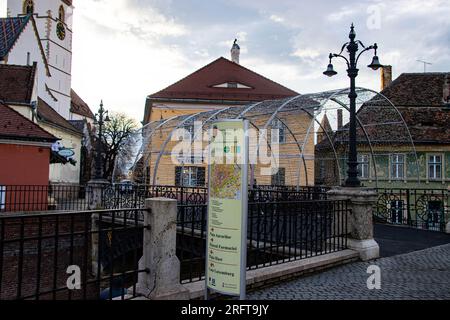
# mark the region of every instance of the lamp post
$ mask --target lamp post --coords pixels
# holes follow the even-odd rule
[[[102,162],[103,146],[103,141],[102,143],[103,135],[103,129],[105,122],[109,122],[110,120],[108,115],[108,111],[103,108],[103,101],[101,101],[99,110],[97,114],[95,114],[95,120],[94,124],[98,126],[98,135],[96,145],[95,168],[95,180],[103,180],[103,166]]]
[[[364,45],[361,41],[355,40],[356,36],[353,23],[349,35],[350,41],[344,44],[339,54],[330,53],[329,57],[330,61],[327,69],[324,73],[324,75],[331,77],[337,74],[332,63],[332,59],[338,57],[344,59],[346,62],[348,67],[347,72],[350,79],[350,92],[348,96],[350,99],[350,116],[349,139],[348,168],[345,184],[346,187],[360,187],[361,183],[358,177],[358,165],[356,133],[356,99],[357,97],[355,80],[358,75],[359,70],[357,66],[359,59],[363,53],[370,50],[374,50],[375,54],[371,64],[367,66],[375,71],[382,67],[379,61],[377,54],[378,47],[376,43],[373,45],[366,47]],[[342,54],[346,48],[349,55],[349,59],[342,55]],[[360,45],[364,49],[357,55]]]

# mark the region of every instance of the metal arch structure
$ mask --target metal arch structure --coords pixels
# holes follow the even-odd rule
[[[395,110],[400,117],[402,121],[405,125],[405,127],[408,133],[409,138],[411,142],[416,160],[416,166],[417,170],[418,182],[419,184],[421,182],[420,177],[419,164],[419,160],[417,154],[417,150],[414,143],[411,132],[409,128],[406,124],[406,122],[403,116],[396,106],[393,104],[391,100],[381,93],[379,93],[371,89],[369,89],[357,87],[357,89],[363,89],[370,92],[374,93],[377,95],[381,96],[384,100],[388,102],[391,107]]]
[[[305,180],[307,184],[312,181],[306,169],[305,149],[311,139],[316,145],[316,131],[320,128],[322,136],[330,143],[328,160],[335,162],[338,173],[334,174],[338,181],[342,181],[341,163],[342,159],[333,140],[333,133],[335,129],[325,128],[320,121],[322,113],[327,110],[342,109],[347,113],[349,109],[345,95],[349,89],[345,88],[336,90],[300,95],[279,100],[263,101],[242,106],[230,106],[189,115],[183,115],[152,122],[135,132],[142,135],[142,139],[137,141],[143,143],[132,166],[127,168],[133,168],[137,161],[144,161],[146,167],[147,165],[149,150],[156,155],[156,165],[152,158],[153,176],[150,181],[156,186],[160,163],[170,140],[176,130],[186,125],[191,121],[202,121],[201,127],[194,132],[194,140],[204,131],[209,123],[215,119],[247,119],[256,130],[268,129],[275,119],[278,119],[292,139],[287,143],[293,146],[286,149],[292,159],[296,158],[300,162],[287,161],[287,165],[292,171],[290,183],[295,184],[299,187],[301,182],[301,171],[302,163],[305,170]],[[368,107],[374,107],[389,108],[395,119],[399,115],[399,121],[388,122],[381,118],[377,123],[371,123],[370,118],[361,119],[357,116],[357,121],[368,144],[368,151],[370,152],[375,176],[373,182],[378,184],[377,160],[386,161],[376,157],[375,150],[371,138],[377,141],[376,128],[369,130],[369,126],[404,125],[406,131],[402,131],[398,134],[403,135],[402,143],[411,144],[411,151],[406,151],[407,154],[414,153],[418,172],[418,157],[410,131],[401,112],[388,98],[374,90],[358,87],[357,90],[361,98],[358,102],[359,107],[370,101],[376,102],[372,105],[368,103]],[[292,127],[289,120],[292,113],[307,115],[300,129]],[[159,129],[163,129],[165,141],[161,144],[155,145],[152,138]],[[396,143],[387,139],[379,139],[380,143]],[[267,141],[269,147],[272,151],[271,141]],[[316,153],[314,159],[319,159]],[[261,148],[258,142],[257,149]],[[376,104],[381,100],[382,104]]]
[[[178,129],[182,127],[185,123],[201,114],[203,112],[200,112],[187,117],[176,126],[176,128],[171,131],[167,138],[164,142],[155,164],[153,180],[153,185],[156,185],[156,180],[159,163],[166,147],[172,137],[174,132]]]

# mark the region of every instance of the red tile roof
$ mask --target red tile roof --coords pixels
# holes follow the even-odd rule
[[[92,119],[94,119],[94,115],[87,103],[86,104],[72,88],[71,93],[71,106],[70,111],[73,113]]]
[[[221,57],[190,75],[170,86],[154,94],[150,95],[150,98],[183,99],[217,100],[240,101],[260,101],[274,99],[284,98],[298,95],[298,93],[283,86],[250,70],[225,58]],[[214,86],[230,82],[242,84],[251,88],[218,88]]]
[[[33,122],[29,120],[16,111],[11,108],[5,104],[0,103],[0,138],[30,141],[35,141],[54,142],[60,140],[54,136],[43,129]]]
[[[0,64],[0,98],[3,102],[11,104],[18,103],[23,103],[30,104],[33,90],[36,71],[36,62],[31,66],[8,65]]]
[[[41,120],[57,126],[61,128],[81,135],[82,133],[80,132],[71,124],[63,117],[46,103],[45,101],[38,97],[38,106],[37,110],[39,119]]]

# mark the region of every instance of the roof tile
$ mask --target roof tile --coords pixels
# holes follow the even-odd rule
[[[20,34],[29,21],[31,16],[32,15],[27,15],[29,16],[16,17],[0,18],[0,60],[4,60],[3,59],[14,45]]]
[[[39,118],[43,120],[51,123],[64,129],[74,132],[80,133],[77,128],[76,128],[65,119],[52,108],[43,100],[40,98],[38,98],[38,114]]]
[[[284,98],[298,95],[298,93],[283,86],[225,58],[221,57],[211,63],[165,89],[151,95],[151,98],[193,99],[212,100],[251,101],[260,101],[274,99]],[[213,86],[227,82],[236,83],[241,83],[251,88],[219,88]]]
[[[43,129],[33,122],[26,118],[16,111],[5,104],[0,103],[0,137],[5,138],[10,138],[22,140],[40,141],[53,142],[59,140],[57,138]]]
[[[18,103],[23,103],[30,104],[33,90],[36,71],[36,63],[31,66],[8,65],[0,64],[0,98],[3,102],[11,104]]]
[[[94,115],[90,108],[88,104],[83,101],[76,92],[72,89],[71,92],[71,106],[70,111],[73,113],[92,119],[94,119]]]

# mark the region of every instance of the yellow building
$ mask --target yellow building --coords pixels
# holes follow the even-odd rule
[[[251,121],[251,126],[258,130],[265,128],[269,130],[274,129],[280,130],[279,141],[270,142],[279,145],[279,169],[275,175],[261,174],[261,165],[252,166],[248,180],[259,184],[296,185],[312,185],[314,181],[314,134],[306,135],[312,118],[297,107],[286,108],[275,116],[271,117],[281,105],[299,97],[298,93],[248,69],[239,64],[239,46],[235,43],[231,51],[232,61],[221,57],[165,89],[147,97],[144,120],[145,127],[144,136],[149,136],[149,148],[141,160],[143,182],[158,185],[205,186],[207,179],[207,171],[204,157],[197,156],[194,163],[185,159],[182,165],[173,163],[171,153],[178,141],[175,136],[178,129],[184,129],[191,133],[191,139],[200,133],[194,125],[199,122],[204,125],[200,132],[206,130],[211,121],[216,118],[225,119],[236,118],[241,114]]]

